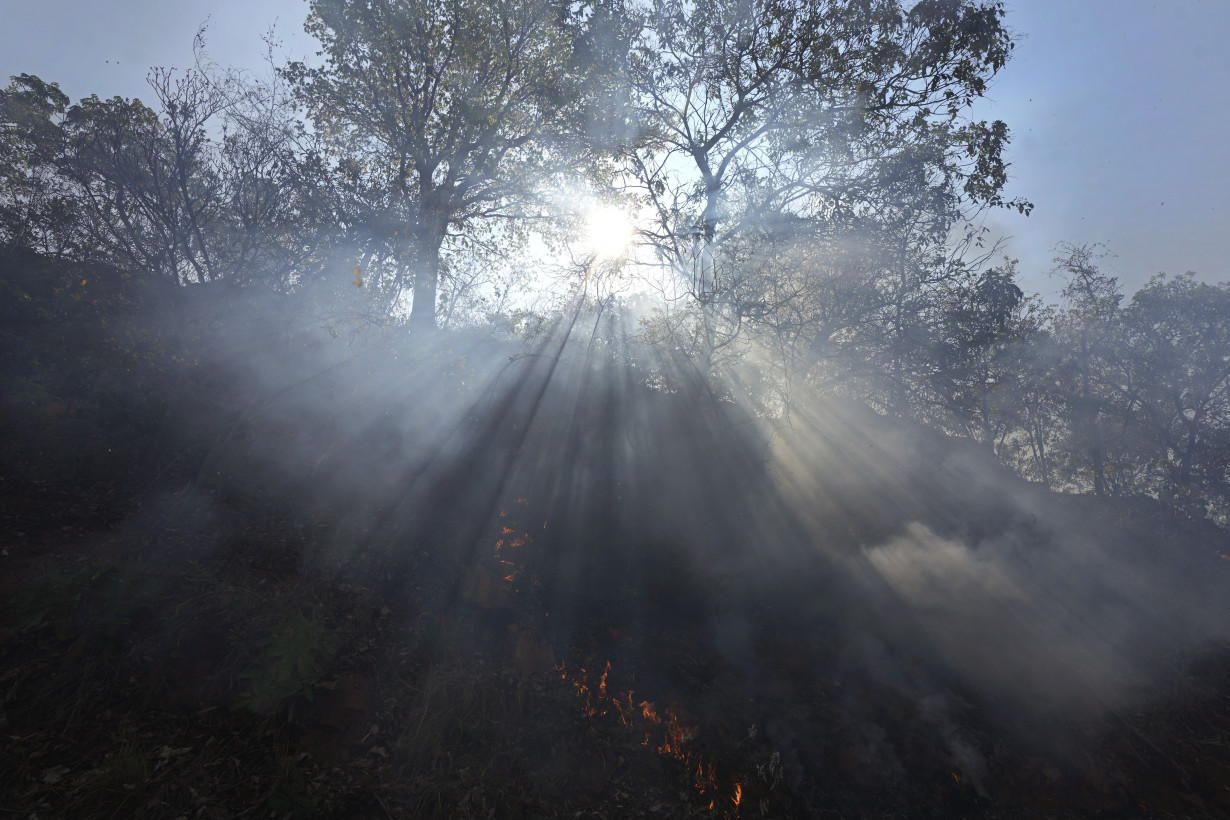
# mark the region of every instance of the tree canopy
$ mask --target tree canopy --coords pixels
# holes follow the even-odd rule
[[[349,0],[315,0],[305,29],[321,42],[324,64],[316,68],[295,62],[284,72],[331,152],[344,192],[339,216],[366,240],[381,245],[395,261],[386,289],[395,300],[413,285],[412,325],[434,327],[442,245],[484,220],[515,215],[545,180],[578,160],[575,141],[590,67],[577,64],[578,28],[585,24],[575,13],[545,0],[519,0],[494,4],[473,0],[431,0],[356,2]]]
[[[1005,201],[1007,126],[968,119],[967,110],[1010,56],[1012,45],[1001,2],[922,2],[908,9],[896,0],[851,3],[780,0],[654,0],[643,7],[644,23],[626,73],[642,137],[626,154],[629,171],[657,218],[651,238],[664,259],[678,270],[708,317],[710,348],[735,334],[744,321],[770,321],[797,307],[796,288],[779,280],[806,277],[796,253],[776,264],[748,265],[749,257],[766,264],[778,249],[801,242],[834,250],[839,244],[908,227],[916,243],[935,246],[972,207],[1010,205],[1025,211],[1032,207],[1023,200]]]
[[[316,0],[305,27],[322,44],[318,61],[285,65],[264,81],[208,63],[198,39],[193,69],[152,69],[149,100],[87,97],[73,104],[54,83],[23,73],[0,92],[0,242],[8,248],[151,274],[179,286],[221,283],[287,293],[321,286],[393,327],[478,324],[490,333],[538,337],[575,325],[587,290],[602,285],[585,353],[626,368],[648,388],[670,392],[692,378],[712,381],[716,400],[744,396],[762,415],[788,417],[796,388],[838,391],[885,413],[978,441],[1023,474],[1054,487],[1105,495],[1150,494],[1190,511],[1230,511],[1225,287],[1188,276],[1155,279],[1129,299],[1092,246],[1062,246],[1055,270],[1067,283],[1054,306],[1023,292],[1018,266],[982,244],[974,219],[988,207],[1032,208],[1007,192],[1008,126],[972,117],[973,105],[1012,56],[1013,37],[997,0],[695,0],[479,3],[474,0]],[[629,205],[643,246],[626,268],[654,268],[667,299],[619,296],[620,283],[581,276],[569,282],[571,312],[509,298],[516,282],[563,291],[538,271],[551,251],[509,241],[543,226],[576,228],[579,190],[597,191]],[[497,285],[487,249],[504,256]]]

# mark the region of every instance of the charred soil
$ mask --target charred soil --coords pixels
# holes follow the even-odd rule
[[[988,637],[974,627],[949,643],[943,605],[926,589],[849,581],[874,567],[889,579],[916,546],[937,561],[954,560],[957,543],[973,545],[961,568],[998,549],[1029,567],[1076,521],[1087,522],[1134,567],[1166,566],[1201,596],[1226,585],[1230,539],[1216,525],[1179,518],[1149,500],[1106,502],[1047,494],[1014,479],[979,480],[978,455],[935,437],[896,447],[892,471],[854,470],[867,447],[857,433],[888,423],[861,418],[825,428],[835,443],[815,445],[835,466],[807,489],[806,516],[780,497],[758,441],[731,434],[730,422],[703,424],[705,397],[649,395],[634,401],[578,383],[572,392],[528,389],[499,399],[475,391],[474,354],[375,346],[364,360],[392,362],[435,390],[381,405],[345,359],[320,363],[301,326],[286,324],[259,380],[193,351],[200,339],[238,339],[246,313],[178,307],[158,289],[128,282],[81,297],[78,271],[49,271],[64,280],[4,315],[3,400],[0,674],[0,812],[12,817],[405,817],[409,818],[1212,817],[1230,815],[1230,645],[1202,636],[1166,644],[1164,632],[1106,639],[1149,646],[1111,696],[1097,686],[1117,674],[1036,691],[1028,668],[991,669],[1010,653],[969,660]],[[1028,611],[1017,632],[1029,663],[1069,626]],[[424,419],[451,405],[472,410],[452,433],[427,421],[410,433],[386,412],[393,406]],[[916,619],[902,624],[897,604],[909,597]],[[269,387],[268,372],[281,373],[286,389]],[[642,470],[637,455],[661,455]]]

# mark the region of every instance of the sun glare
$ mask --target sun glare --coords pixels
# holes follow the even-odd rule
[[[614,259],[624,254],[631,244],[635,233],[633,225],[626,212],[612,205],[594,205],[587,212],[584,236],[586,245],[598,260]]]

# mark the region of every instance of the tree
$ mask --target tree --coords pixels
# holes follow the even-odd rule
[[[589,67],[578,64],[578,32],[600,16],[589,4],[564,5],[543,0],[512,0],[495,4],[479,0],[314,0],[305,29],[321,42],[324,64],[317,68],[294,62],[284,71],[312,121],[332,151],[346,196],[344,219],[396,261],[385,291],[394,302],[412,285],[411,327],[435,328],[442,249],[448,239],[474,229],[483,220],[514,215],[542,179],[559,170],[566,136],[580,132],[579,112]]]
[[[1204,506],[1209,499],[1225,500],[1230,459],[1230,284],[1211,285],[1197,282],[1191,273],[1169,279],[1159,274],[1135,294],[1124,315],[1126,350],[1124,389],[1129,395],[1155,449],[1150,460],[1162,469],[1161,495],[1173,501]]]
[[[263,80],[209,64],[202,69],[227,96],[227,103],[221,115],[221,138],[209,143],[223,207],[214,252],[229,281],[286,290],[313,278],[331,257],[336,239],[328,224],[336,208],[316,137],[308,133],[304,123],[296,117],[290,88],[275,74]],[[173,96],[163,107],[177,104]]]
[[[1013,410],[1020,435],[1007,441],[999,455],[1026,477],[1050,487],[1054,486],[1058,471],[1056,462],[1061,453],[1064,395],[1055,376],[1060,356],[1054,333],[1054,307],[1047,306],[1035,309],[1034,316],[1036,323],[1029,334],[1028,344],[1021,350],[1014,385],[1015,390]],[[1031,300],[1036,304],[1038,299],[1035,295]]]
[[[0,243],[35,249],[55,255],[71,252],[73,215],[72,202],[65,192],[56,172],[56,164],[63,152],[63,118],[70,101],[55,83],[48,83],[35,76],[23,74],[11,78],[10,86],[0,91]]]
[[[897,0],[851,3],[802,0],[647,0],[644,32],[628,66],[629,89],[645,135],[626,152],[629,170],[658,219],[652,240],[663,259],[674,267],[707,317],[708,339],[703,362],[748,324],[755,326],[779,308],[793,310],[798,300],[777,301],[771,291],[775,277],[749,276],[741,261],[771,240],[802,234],[833,249],[852,242],[874,242],[879,230],[913,223],[916,237],[944,237],[966,207],[1009,205],[1027,211],[1029,203],[1001,199],[1007,169],[1001,154],[1009,138],[1005,124],[969,121],[964,113],[1008,59],[1012,47],[1000,3],[969,0],[923,0],[907,12]]]
[[[94,246],[105,249],[123,266],[155,272],[174,282],[208,282],[222,278],[211,249],[222,203],[204,126],[225,104],[196,75],[188,74],[175,89],[166,73],[150,75],[168,91],[180,90],[186,98],[181,105],[171,104],[167,122],[139,100],[86,98],[68,111],[65,125],[69,150],[61,168],[74,185]]]
[[[1002,267],[989,269],[952,290],[941,312],[934,337],[924,354],[929,361],[928,387],[946,428],[958,431],[1001,454],[1009,437],[1023,428],[1019,405],[1028,387],[1033,367],[1031,352],[1042,325],[1036,300],[1028,299],[1016,283],[1016,262],[1010,261]]]
[[[1068,432],[1068,449],[1073,475],[1087,477],[1097,495],[1106,495],[1115,491],[1130,471],[1130,457],[1119,448],[1131,424],[1131,401],[1125,402],[1121,389],[1121,304],[1123,295],[1116,278],[1103,273],[1096,262],[1101,254],[1097,246],[1060,245],[1061,255],[1055,258],[1056,271],[1071,277],[1062,292],[1064,302],[1053,323],[1055,339],[1059,352],[1055,377],[1063,396],[1063,420]]]
[[[176,283],[228,282],[286,289],[308,274],[325,244],[317,228],[330,204],[321,194],[322,166],[303,125],[294,118],[286,89],[277,82],[260,82],[207,62],[201,33],[197,35],[195,68],[182,71],[154,67],[147,77],[157,108],[148,107],[139,100],[86,98],[66,110],[58,126],[59,150],[53,165],[63,196],[72,203],[83,254],[102,257],[125,268],[148,270]]]

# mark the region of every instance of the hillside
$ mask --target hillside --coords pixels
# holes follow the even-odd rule
[[[277,296],[235,287],[168,288],[125,273],[11,254],[0,260],[0,506],[5,617],[0,632],[0,807],[15,816],[672,817],[1215,817],[1230,812],[1230,536],[1211,522],[1180,517],[1152,499],[1055,495],[1012,474],[983,449],[830,397],[803,401],[788,426],[771,428],[729,397],[681,376],[669,390],[647,386],[641,361],[592,361],[584,345],[530,347],[459,332],[417,338],[365,320],[361,303],[344,291]]]

